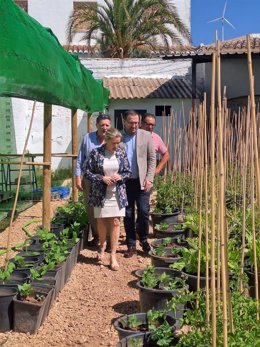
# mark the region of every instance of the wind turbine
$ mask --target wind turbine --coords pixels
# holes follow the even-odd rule
[[[222,41],[224,41],[224,26],[225,22],[230,25],[233,29],[236,29],[232,23],[225,18],[225,14],[227,5],[227,0],[225,2],[223,11],[222,16],[209,21],[207,22],[210,23],[220,21],[221,21],[222,35]]]

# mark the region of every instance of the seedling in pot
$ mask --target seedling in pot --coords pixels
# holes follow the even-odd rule
[[[44,300],[46,296],[36,293],[35,294],[35,290],[30,283],[25,283],[22,285],[18,285],[19,297],[20,300],[24,301],[28,301],[34,303],[40,302]]]
[[[144,270],[144,272],[142,278],[142,282],[144,286],[145,287],[150,288],[154,288],[156,287],[158,283],[158,279],[156,275],[155,274],[154,267],[152,266],[149,267]]]
[[[166,223],[158,223],[160,224],[156,224],[155,227],[157,230],[164,231],[168,230],[170,224]]]

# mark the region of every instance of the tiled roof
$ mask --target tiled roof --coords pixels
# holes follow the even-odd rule
[[[215,50],[215,42],[214,44],[206,45],[201,44],[201,45],[197,47],[191,46],[184,46],[178,49],[174,49],[172,53],[166,54],[167,56],[178,57],[189,57],[207,55],[211,55]],[[242,36],[240,37],[220,42],[220,46],[221,54],[242,54],[247,52],[247,36]],[[251,49],[252,53],[260,53],[260,34],[250,34]]]
[[[192,98],[192,85],[190,80],[186,79],[177,79],[155,78],[130,78],[124,77],[120,78],[108,77],[104,77],[103,80],[104,86],[110,88],[110,99],[134,99],[157,98]],[[197,97],[199,97],[199,90],[196,90]]]

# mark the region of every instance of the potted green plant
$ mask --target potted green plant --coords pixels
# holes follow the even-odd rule
[[[150,266],[143,271],[142,278],[137,282],[137,286],[139,290],[139,294],[140,308],[142,312],[146,312],[151,309],[156,309],[160,310],[165,309],[169,300],[174,296],[181,293],[185,293],[188,289],[188,286],[183,278],[179,277],[176,277],[176,271],[168,268],[157,268]],[[178,319],[181,318],[178,315],[183,313],[183,307],[180,307],[180,311],[178,311],[174,317]]]
[[[160,223],[155,225],[154,228],[154,237],[158,238],[173,237],[180,237],[185,238],[185,231],[182,223],[167,223],[163,222],[165,223]]]
[[[14,300],[14,331],[28,333],[28,332],[32,334],[36,332],[43,322],[43,318],[50,299],[50,295],[51,291],[47,294],[36,290],[31,284],[26,283],[18,286],[18,296]]]
[[[180,251],[180,247],[176,246],[171,248],[166,247],[162,244],[156,248],[152,248],[149,252],[149,254],[151,258],[152,265],[156,267],[168,267],[179,259],[180,255],[179,256]]]
[[[176,320],[168,315],[166,311],[160,310],[151,309],[146,313],[136,313],[122,316],[115,320],[114,327],[117,331],[120,339],[121,339],[127,336],[133,335],[137,333],[144,333],[154,331],[161,325],[166,321],[170,325],[172,330],[175,331]]]

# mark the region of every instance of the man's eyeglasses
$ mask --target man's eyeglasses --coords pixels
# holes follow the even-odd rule
[[[97,117],[97,121],[105,119],[111,120],[110,116],[106,114],[101,114]]]

